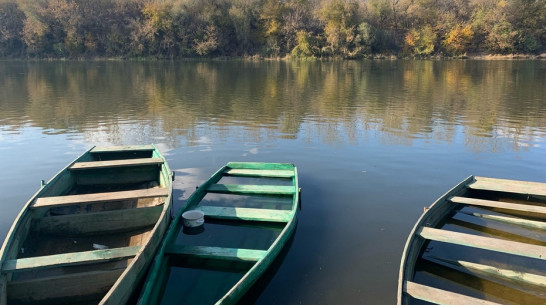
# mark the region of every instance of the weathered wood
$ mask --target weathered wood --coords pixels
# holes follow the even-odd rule
[[[50,197],[44,197],[38,198],[32,206],[34,208],[49,207],[47,208],[72,204],[84,204],[104,202],[118,201],[135,199],[159,197],[165,197],[169,195],[169,188],[151,188],[149,189],[142,189],[127,191],[96,193],[77,195],[70,195]]]
[[[541,229],[546,230],[546,222],[530,220],[516,217],[503,216],[497,215],[487,214],[472,212],[461,211],[461,213],[485,219],[509,224],[513,224],[521,226],[526,227],[537,229]]]
[[[156,165],[163,164],[164,160],[160,158],[141,158],[137,159],[129,159],[119,160],[103,161],[81,162],[77,162],[68,168],[71,170],[101,169],[104,168],[112,168],[133,166],[137,166]]]
[[[207,188],[206,192],[217,193],[238,194],[275,195],[293,195],[295,192],[295,188],[292,186],[283,186],[261,185],[243,185],[221,184],[214,184]]]
[[[546,207],[536,206],[532,205],[518,204],[487,200],[471,198],[454,196],[449,199],[451,202],[468,205],[492,208],[522,212],[531,213],[538,217],[546,217]]]
[[[5,261],[2,267],[2,272],[19,272],[29,270],[35,270],[72,265],[86,264],[110,261],[112,260],[126,258],[135,256],[142,246],[131,246],[133,247],[113,248],[115,249],[98,250],[51,255],[36,257],[16,259]]]
[[[8,284],[9,293],[8,298],[8,302],[21,302],[25,303],[44,302],[48,301],[53,302],[65,299],[74,299],[83,301],[90,296],[99,298],[106,293],[122,273],[125,269],[113,269],[115,270],[95,271],[71,274],[20,281],[13,281]]]
[[[479,299],[464,295],[423,285],[409,281],[406,281],[404,285],[404,291],[408,294],[417,299],[423,300],[431,303],[443,305],[459,305],[463,304],[468,305],[499,305],[501,304],[485,300]]]
[[[226,207],[221,207],[201,206],[196,209],[200,210],[204,212],[206,217],[221,219],[241,220],[275,222],[288,222],[293,216],[294,212],[290,210],[280,210],[258,209],[248,208]]]
[[[168,247],[166,251],[167,254],[176,255],[184,255],[197,257],[211,259],[242,261],[258,261],[264,257],[267,253],[267,251],[263,250],[241,249],[235,248],[207,247],[203,246],[186,246],[173,244]]]
[[[272,163],[250,162],[229,162],[227,165],[228,168],[237,169],[247,169],[270,170],[292,170],[296,167],[292,164],[284,163]]]
[[[455,244],[510,254],[546,260],[546,247],[511,241],[456,232],[426,227],[422,227],[415,233],[426,239]]]
[[[109,233],[135,230],[152,226],[157,222],[163,210],[163,206],[159,205],[157,206],[126,209],[88,213],[43,217],[35,220],[35,222],[32,226],[32,230],[41,234],[60,235],[82,235],[98,233],[104,234]]]
[[[437,263],[441,263],[445,266],[458,269],[463,269],[476,272],[488,276],[509,281],[546,288],[546,277],[541,275],[534,274],[506,269],[496,267],[487,265],[470,262],[459,260],[452,260],[444,258],[440,258],[432,256],[431,258]]]
[[[115,146],[95,147],[89,151],[91,152],[89,153],[101,153],[118,152],[122,152],[143,151],[152,151],[156,148],[152,145],[131,145],[129,146]]]
[[[246,169],[227,169],[224,173],[228,175],[235,176],[258,177],[262,177],[283,178],[290,178],[294,177],[294,172],[291,170],[266,170]]]
[[[467,186],[472,189],[492,191],[514,193],[526,195],[546,196],[546,183],[532,182],[513,180],[499,179],[493,178],[479,177],[475,177],[476,181]]]
[[[151,181],[156,181],[161,171],[164,170],[163,166],[143,166],[129,167],[107,168],[92,169],[84,170],[72,171],[75,177],[76,183],[79,185],[112,185],[144,183]]]

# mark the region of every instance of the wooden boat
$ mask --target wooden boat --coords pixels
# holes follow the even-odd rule
[[[36,193],[25,205],[12,226],[1,249],[0,304],[124,304],[149,266],[170,221],[172,174],[164,158],[154,145],[92,148],[62,170]]]
[[[295,228],[299,197],[299,192],[296,168],[292,164],[270,163],[244,163],[230,162],[218,171],[194,192],[174,219],[146,279],[138,304],[235,304],[266,270],[290,238]],[[181,218],[184,211],[198,209],[205,213],[205,221],[204,226],[192,229],[183,227]]]
[[[471,176],[452,189],[427,208],[411,232],[403,252],[399,274],[398,297],[398,304],[546,304],[546,183],[529,182],[477,177]]]

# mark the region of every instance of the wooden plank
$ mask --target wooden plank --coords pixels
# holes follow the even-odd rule
[[[516,255],[546,260],[546,247],[511,241],[488,237],[479,236],[470,234],[456,232],[426,227],[422,227],[415,233],[426,239],[455,244],[499,252]]]
[[[91,152],[89,153],[100,153],[117,152],[121,152],[142,151],[152,151],[156,148],[152,145],[131,145],[129,146],[113,146],[95,147],[89,151]]]
[[[455,196],[448,199],[452,202],[461,204],[500,209],[529,213],[535,214],[539,217],[546,217],[546,207],[522,204],[518,204],[487,200],[471,198]]]
[[[546,183],[533,182],[501,179],[481,177],[475,177],[476,181],[468,186],[470,189],[493,191],[514,193],[518,194],[529,195],[546,196]]]
[[[26,303],[45,302],[50,301],[51,303],[69,299],[75,302],[78,300],[84,301],[90,297],[94,297],[100,299],[111,287],[121,275],[125,269],[119,269],[100,271],[95,271],[42,278],[20,281],[15,281],[8,283],[8,302],[21,302]]]
[[[143,198],[161,197],[165,197],[169,195],[169,191],[168,188],[152,188],[148,189],[143,189],[127,191],[84,194],[80,195],[70,195],[38,198],[32,206],[31,208],[35,208],[48,207],[48,208],[72,204],[85,204],[103,202],[118,201]]]
[[[291,220],[294,214],[294,212],[290,210],[280,210],[260,209],[248,208],[226,207],[221,207],[201,206],[196,209],[200,210],[204,212],[206,217],[218,219],[243,220],[254,221],[275,222],[279,222],[283,223]]]
[[[240,194],[275,195],[293,195],[295,192],[295,186],[283,186],[261,185],[243,185],[221,184],[213,184],[206,189],[207,192],[216,193]]]
[[[290,178],[294,177],[294,171],[290,170],[266,170],[246,169],[227,169],[224,173],[228,175],[234,176],[257,177],[262,177],[283,178]]]
[[[251,162],[229,162],[227,165],[228,168],[237,169],[247,169],[270,170],[292,170],[296,167],[292,164],[284,163],[273,163]]]
[[[267,251],[263,250],[242,249],[234,248],[209,247],[201,246],[192,246],[176,245],[175,244],[168,246],[166,253],[169,254],[191,256],[210,259],[245,261],[255,262],[261,260],[267,253]]]
[[[137,254],[141,247],[142,246],[134,246],[130,247],[116,248],[111,249],[69,253],[17,259],[9,260],[5,261],[2,267],[2,272],[6,273],[11,272],[19,272],[29,270],[35,270],[72,265],[89,264],[109,261],[124,258],[133,257]]]
[[[509,224],[513,224],[521,226],[526,227],[537,229],[541,229],[546,230],[546,222],[530,220],[516,217],[502,216],[498,215],[486,214],[473,212],[459,211],[462,213],[473,216],[485,219]]]
[[[546,288],[546,277],[541,275],[534,274],[523,272],[500,268],[492,266],[459,260],[453,260],[431,256],[423,259],[427,260],[431,259],[435,262],[451,268],[459,269],[471,271],[488,276],[504,280]]]
[[[469,305],[499,305],[501,304],[485,300],[479,299],[464,295],[423,285],[409,281],[406,281],[404,285],[404,291],[408,294],[414,298],[426,301],[434,304],[447,305],[458,305],[462,304]]]
[[[136,159],[129,159],[119,160],[103,161],[81,162],[77,162],[70,166],[68,170],[83,170],[87,169],[110,168],[133,166],[158,165],[163,164],[163,159],[159,158],[140,158]]]
[[[125,209],[88,213],[43,217],[35,220],[31,228],[34,231],[43,234],[58,235],[82,235],[98,233],[104,234],[109,233],[133,230],[153,226],[158,220],[163,210],[163,206],[159,205],[157,206]]]

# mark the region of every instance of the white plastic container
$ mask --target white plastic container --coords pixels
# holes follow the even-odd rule
[[[196,210],[191,210],[184,212],[182,215],[183,225],[190,228],[202,226],[204,223],[204,214],[202,211]]]

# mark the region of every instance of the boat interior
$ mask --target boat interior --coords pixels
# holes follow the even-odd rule
[[[19,223],[12,234],[6,260],[2,266],[2,279],[6,288],[7,304],[98,304],[104,296],[147,242],[166,205],[169,192],[168,179],[171,179],[162,158],[152,146],[121,151],[108,149],[92,149],[62,171],[41,189],[20,216]]]
[[[425,240],[419,253],[412,281],[406,283],[405,291],[411,296],[409,304],[444,304],[447,298],[458,304],[478,304],[473,301],[485,300],[479,304],[546,304],[546,266],[544,262],[546,251],[546,184],[476,177],[475,181],[471,182],[457,193],[446,198],[447,214],[435,223],[431,220],[416,233]]]

